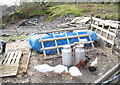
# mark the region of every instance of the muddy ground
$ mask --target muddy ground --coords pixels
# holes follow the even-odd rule
[[[76,78],[72,80],[71,80],[69,75],[67,74],[65,74],[62,76],[59,75],[54,73],[49,73],[49,77],[47,77],[43,76],[43,74],[32,68],[32,67],[37,65],[46,63],[47,64],[54,66],[60,64],[62,64],[62,59],[60,58],[53,59],[47,60],[43,60],[43,54],[37,52],[33,52],[31,57],[30,58],[29,65],[27,71],[27,73],[26,74],[22,73],[14,77],[8,77],[2,78],[2,83],[11,83],[9,82],[16,83],[86,83],[93,82],[97,79],[107,71],[118,62],[118,57],[110,52],[109,50],[103,49],[100,47],[98,47],[95,51],[87,52],[86,55],[91,56],[91,61],[96,57],[98,57],[98,69],[96,73],[91,73],[88,71],[86,67],[82,68],[79,68],[83,75],[84,76],[78,77],[80,78]],[[28,40],[20,41],[20,40],[16,42],[7,43],[7,47],[6,50],[9,51],[15,51],[22,50],[23,54],[23,56],[21,58],[29,55],[26,55],[29,53],[29,49],[30,47],[27,41]]]

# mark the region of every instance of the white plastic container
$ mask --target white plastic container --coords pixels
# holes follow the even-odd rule
[[[85,55],[84,44],[78,44],[80,45],[76,45],[75,56],[75,64],[78,64],[80,60],[84,59],[85,57]]]
[[[63,65],[67,66],[71,66],[72,64],[72,51],[70,47],[70,45],[64,45],[62,51],[62,61]]]

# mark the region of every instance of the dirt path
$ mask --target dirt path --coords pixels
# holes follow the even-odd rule
[[[91,73],[86,69],[88,68],[79,68],[80,70],[83,74],[83,76],[78,78],[73,79],[75,80],[70,80],[70,76],[66,74],[65,74],[62,76],[59,75],[54,73],[49,73],[49,77],[44,77],[42,73],[40,73],[34,69],[32,67],[37,65],[45,63],[53,66],[60,64],[62,64],[61,58],[59,58],[48,60],[43,60],[44,55],[36,52],[33,52],[32,56],[31,56],[29,65],[27,70],[27,74],[22,73],[22,74],[19,75],[21,76],[14,77],[10,77],[2,78],[2,82],[5,83],[11,83],[9,82],[16,83],[30,83],[28,82],[33,83],[86,83],[93,82],[97,79],[114,65],[114,63],[111,63],[112,61],[116,63],[117,63],[118,59],[118,57],[114,55],[111,55],[111,53],[109,51],[103,50],[100,48],[99,48],[95,51],[93,51],[86,54],[87,55],[91,56],[92,60],[96,57],[98,57],[98,69],[96,73],[95,74]],[[27,53],[28,53],[30,47],[27,41],[16,41],[18,42],[8,43],[7,46],[7,51],[11,51],[22,50],[24,54]]]

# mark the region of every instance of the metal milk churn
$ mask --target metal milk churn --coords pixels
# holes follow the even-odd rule
[[[75,64],[78,64],[80,60],[84,59],[85,57],[85,51],[83,47],[84,47],[84,44],[78,44],[80,45],[76,45],[75,56]]]
[[[64,45],[62,51],[62,61],[63,65],[67,66],[71,66],[72,64],[72,51],[70,47],[70,45]]]

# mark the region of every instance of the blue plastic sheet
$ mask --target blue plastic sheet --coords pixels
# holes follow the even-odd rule
[[[40,42],[38,41],[40,41],[40,37],[42,37],[42,39],[48,39],[53,38],[53,34],[52,33],[42,34],[35,33],[31,34],[28,41],[32,49],[35,51],[44,52],[40,50],[42,47]],[[82,31],[78,32],[79,35],[88,34],[88,33],[92,34],[91,37],[93,41],[97,41],[98,40],[95,32],[93,31]],[[55,46],[55,42],[53,41],[47,41],[49,42],[44,42],[44,47],[51,47]],[[57,40],[57,44],[59,45],[63,45],[68,44],[66,39],[62,39],[64,40]],[[78,42],[78,38],[70,38],[69,40],[71,45],[72,44],[75,42]],[[56,33],[55,36],[56,38],[61,37],[65,37],[65,34],[63,33]],[[55,49],[51,49],[53,50],[46,50],[46,53],[49,54],[54,54],[54,52],[58,51]],[[67,32],[68,37],[69,36],[73,36],[77,34],[74,32]],[[86,37],[82,37],[79,39],[85,39],[86,38],[89,42],[90,40],[88,36]],[[85,44],[86,46],[90,46],[92,44]],[[62,48],[59,48],[60,51]]]

